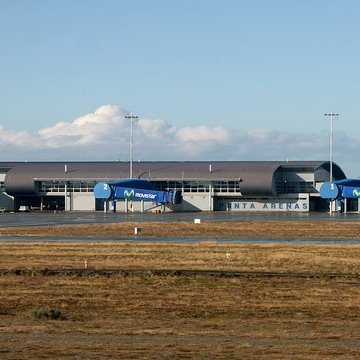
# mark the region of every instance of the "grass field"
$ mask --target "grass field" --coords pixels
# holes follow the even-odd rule
[[[358,359],[360,355],[360,245],[307,245],[277,244],[249,245],[217,243],[214,239],[205,239],[201,242],[192,244],[139,243],[9,242],[0,242],[0,359],[9,359]],[[67,274],[40,272],[44,269],[72,269],[76,271]],[[102,269],[127,269],[128,273],[100,273]],[[258,231],[247,224],[249,233],[265,232],[266,225],[260,223]],[[195,275],[187,275],[176,270],[199,270]],[[177,233],[188,234],[188,230],[178,224]],[[174,270],[172,274],[151,271],[162,269]],[[132,233],[134,223],[121,228]],[[47,228],[47,235],[60,230]],[[207,270],[218,270],[210,275],[202,272]],[[142,224],[143,231],[148,232],[147,224]],[[81,235],[78,227],[72,230]],[[96,230],[84,227],[90,233]],[[29,269],[26,273],[16,269]],[[88,270],[84,270],[86,260]]]
[[[350,221],[327,220],[317,221],[271,220],[273,221],[240,221],[236,222],[214,221],[205,221],[200,224],[195,224],[189,221],[173,222],[127,222],[108,224],[86,224],[62,226],[39,226],[8,228],[0,228],[0,236],[110,236],[130,236],[134,235],[134,227],[141,227],[143,236],[171,236],[175,237],[188,236],[206,238],[235,237],[286,238],[358,238],[360,235],[360,222]]]

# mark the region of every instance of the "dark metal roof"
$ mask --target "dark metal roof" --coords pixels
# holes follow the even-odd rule
[[[273,161],[231,161],[227,162],[213,161],[175,161],[171,162],[133,162],[133,174],[134,178],[163,181],[200,180],[198,181],[224,180],[242,181],[241,190],[243,194],[274,194],[274,183],[275,173],[282,170],[303,171],[309,171],[317,173],[317,181],[326,180],[328,175],[329,162],[315,161],[289,161],[285,162]],[[38,194],[38,182],[44,180],[79,180],[110,181],[129,178],[129,162],[27,162],[25,163],[13,163],[11,169],[6,173],[5,182],[6,192],[11,195],[33,195]],[[347,177],[337,165],[333,164],[334,177],[339,180]],[[0,162],[0,169],[5,164]]]
[[[0,162],[0,174],[2,174],[6,173],[13,168],[18,164],[20,163],[16,162]]]

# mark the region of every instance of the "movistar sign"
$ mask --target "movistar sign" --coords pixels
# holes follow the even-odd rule
[[[353,196],[358,198],[359,196],[360,198],[360,190],[356,189],[354,189],[353,192]]]
[[[360,198],[360,188],[358,187],[356,187],[344,186],[342,192],[342,196],[345,198],[347,198],[352,199],[350,198],[356,199]]]
[[[126,198],[130,198],[134,197],[135,193],[135,190],[133,189],[129,190],[124,190],[124,197]]]
[[[116,191],[116,196],[119,198],[132,199],[143,200],[152,201],[156,201],[158,195],[156,191],[148,190],[144,189],[135,189],[121,188],[117,188]],[[123,196],[120,196],[122,192]]]
[[[156,198],[156,195],[154,194],[149,194],[137,192],[135,194],[135,198],[150,199],[152,200]]]

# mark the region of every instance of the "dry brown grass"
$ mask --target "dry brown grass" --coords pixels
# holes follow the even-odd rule
[[[131,223],[14,229],[0,229],[0,235],[75,236],[132,236],[134,227],[139,225],[146,236],[202,236],[204,241],[191,244],[182,244],[138,242],[4,242],[0,243],[0,269],[84,268],[85,259],[90,269],[186,269],[261,272],[273,272],[308,273],[309,277],[275,276],[242,277],[196,276],[163,276],[140,274],[101,276],[97,272],[67,276],[43,276],[34,270],[31,276],[9,274],[0,276],[0,359],[269,359],[360,359],[360,245],[354,245],[233,244],[217,243],[214,237],[356,237],[359,232],[358,223],[266,221],[264,222],[214,223],[193,224],[189,223]],[[58,310],[66,320],[50,320],[33,314]],[[353,274],[347,277],[309,276],[313,274]]]
[[[241,278],[178,277],[114,276],[109,278],[93,277],[41,277],[1,276],[0,312],[1,316],[0,336],[1,342],[0,355],[2,359],[38,359],[42,358],[63,359],[67,358],[106,359],[122,358],[127,359],[166,359],[175,358],[232,359],[255,358],[290,359],[354,359],[360,356],[359,324],[360,297],[359,282],[354,280],[326,279],[258,278],[249,279]],[[35,318],[32,314],[36,310],[49,308],[59,309],[68,320],[54,321]]]
[[[194,269],[205,270],[250,271],[327,273],[331,272],[340,273],[360,274],[360,245],[293,245],[289,243],[281,244],[241,244],[219,243],[215,241],[204,241],[199,243],[187,244],[157,243],[90,242],[60,242],[5,242],[0,244],[0,268],[12,269],[17,268],[83,268],[86,260],[89,267],[95,269]]]
[[[143,236],[186,236],[211,238],[232,237],[287,238],[340,238],[344,237],[351,238],[358,238],[360,235],[360,222],[328,221],[296,221],[286,220],[284,221],[251,221],[231,222],[211,221],[198,224],[183,221],[179,222],[158,222],[138,223],[128,222],[109,224],[88,224],[61,226],[41,226],[10,228],[0,228],[0,236],[114,236],[132,236],[134,233],[134,227],[141,227]]]
[[[360,339],[358,331],[360,324],[360,245],[245,245],[221,244],[213,241],[193,244],[119,243],[12,243],[0,243],[0,268],[52,268],[83,267],[86,258],[91,268],[164,269],[210,269],[246,271],[279,271],[358,274],[349,278],[305,277],[217,277],[201,275],[195,276],[114,275],[106,277],[97,274],[78,276],[42,276],[0,275],[0,359],[186,359],[354,359],[360,357]],[[44,311],[50,309],[59,310],[66,320],[49,320],[34,316],[34,311]]]

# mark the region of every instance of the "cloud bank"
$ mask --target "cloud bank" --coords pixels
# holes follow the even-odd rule
[[[328,160],[328,134],[302,133],[295,133],[283,132],[272,129],[254,129],[247,131],[239,129],[229,129],[222,126],[214,126],[202,125],[182,127],[176,127],[161,119],[150,119],[142,118],[133,122],[133,152],[135,161],[190,160]],[[33,133],[25,131],[18,132],[6,129],[0,125],[0,161],[79,161],[112,160],[129,161],[129,145],[130,121],[124,117],[130,113],[117,106],[111,105],[102,105],[93,112],[79,117],[70,122],[62,121]],[[358,139],[352,139],[343,133],[339,133],[336,138],[335,145],[341,141],[341,148],[336,159],[341,165],[340,158],[350,163],[355,160],[359,143]]]

